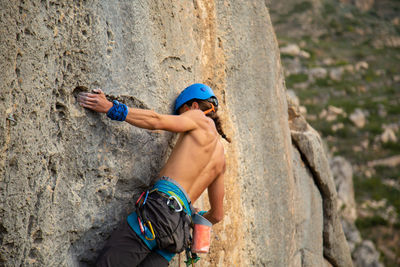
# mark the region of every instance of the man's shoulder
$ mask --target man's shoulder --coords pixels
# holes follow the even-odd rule
[[[187,117],[194,121],[197,125],[198,126],[195,130],[210,132],[209,131],[217,133],[215,124],[213,120],[205,115],[203,111],[197,109],[195,110],[190,110],[180,115],[188,116]]]
[[[180,114],[184,116],[203,118],[205,117],[205,113],[204,115],[203,111],[196,109],[192,110],[188,110],[187,112]]]
[[[182,114],[182,115],[187,117],[191,119],[197,123],[198,124],[202,124],[200,123],[208,121],[208,119],[204,113],[200,110],[190,110],[186,112]]]

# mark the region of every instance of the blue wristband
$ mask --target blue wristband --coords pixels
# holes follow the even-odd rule
[[[125,121],[126,117],[128,113],[128,107],[124,104],[120,103],[116,100],[114,100],[113,103],[113,107],[111,107],[107,113],[107,115],[110,119],[120,121]]]

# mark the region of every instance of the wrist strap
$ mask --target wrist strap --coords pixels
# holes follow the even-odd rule
[[[125,121],[126,117],[128,113],[128,107],[124,104],[120,103],[116,100],[114,100],[113,103],[113,107],[111,107],[107,113],[107,115],[111,120],[124,121]]]

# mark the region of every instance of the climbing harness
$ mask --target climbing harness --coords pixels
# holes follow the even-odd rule
[[[182,215],[183,217],[187,216],[187,218],[182,218],[194,231],[197,225],[198,226],[199,222],[197,217],[201,217],[200,219],[206,220],[210,225],[207,225],[210,229],[207,229],[210,233],[211,225],[205,218],[195,213],[193,206],[191,204],[190,199],[182,187],[174,180],[168,177],[162,177],[151,190],[148,190],[141,193],[135,204],[136,208],[137,219],[140,231],[146,240],[151,241],[156,239],[156,235],[151,222],[147,219],[144,207],[149,197],[152,193],[156,193],[160,196],[165,199],[168,208],[177,213],[183,212]],[[206,242],[197,243],[192,237],[189,232],[184,246],[186,253],[186,266],[194,265],[201,258],[196,254],[208,252],[203,249],[196,249],[196,247],[202,247]],[[181,190],[176,192],[168,187],[168,183],[172,183]],[[200,223],[200,226],[205,226],[204,223]],[[205,236],[203,232],[199,236]],[[208,241],[208,247],[209,245],[209,240]],[[198,238],[198,233],[196,238]]]
[[[148,198],[149,194],[156,192],[161,196],[167,199],[166,205],[173,210],[178,213],[183,211],[188,212],[184,208],[183,202],[176,194],[171,191],[167,191],[170,195],[160,192],[157,188],[150,191],[149,190],[142,192],[140,196],[136,202],[137,214],[137,218],[141,232],[147,240],[151,241],[155,239],[156,236],[150,220],[147,219],[143,211],[143,208]],[[177,208],[175,204],[178,206]]]

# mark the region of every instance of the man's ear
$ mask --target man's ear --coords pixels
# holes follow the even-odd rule
[[[185,104],[181,107],[180,107],[178,111],[179,111],[179,114],[181,114],[189,110],[189,108],[187,104]]]
[[[197,102],[193,102],[191,106],[192,109],[199,109],[199,104]]]

